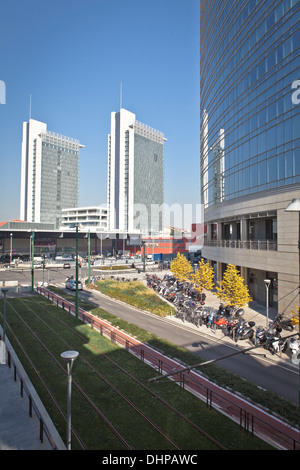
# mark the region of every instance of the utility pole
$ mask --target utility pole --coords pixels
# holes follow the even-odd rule
[[[76,281],[75,300],[75,318],[78,319],[78,224],[76,224]]]

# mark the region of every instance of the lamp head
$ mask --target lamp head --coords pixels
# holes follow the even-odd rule
[[[76,351],[66,351],[62,353],[61,356],[66,362],[68,362],[72,361],[72,362],[78,357],[79,353]]]
[[[294,198],[290,204],[286,207],[285,211],[290,212],[300,212],[300,198]]]

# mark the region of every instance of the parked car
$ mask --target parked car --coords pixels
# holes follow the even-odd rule
[[[67,269],[70,268],[71,268],[70,263],[64,263],[63,268]]]
[[[71,290],[74,291],[76,290],[76,280],[72,279],[68,280],[67,279],[65,286],[66,288]],[[78,290],[82,290],[83,289],[81,281],[78,281]]]
[[[34,262],[34,269],[39,268],[43,268],[43,264],[38,262]]]

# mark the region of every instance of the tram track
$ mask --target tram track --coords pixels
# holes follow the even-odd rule
[[[35,304],[53,318],[57,324],[67,329],[87,346],[91,347],[98,354],[110,363],[114,367],[124,374],[157,400],[184,421],[205,438],[218,448],[225,450],[224,446],[184,415],[178,410],[139,380],[133,375],[118,364],[92,344],[90,342],[86,343],[86,338],[73,328],[66,324],[63,320],[52,313],[49,309],[42,305],[31,297],[31,303]],[[129,406],[149,425],[159,433],[162,438],[168,441],[176,450],[180,450],[180,446],[171,438],[155,423],[127,397],[98,370],[80,353],[80,358],[90,369],[100,379]],[[75,386],[81,394],[94,410],[97,413],[126,449],[132,449],[128,442],[123,438],[110,421],[106,418],[93,401],[78,383],[74,381]],[[13,310],[18,317],[47,353],[66,374],[66,372],[57,359],[39,337],[35,333],[28,323],[21,316],[13,306],[8,302],[9,307]],[[72,348],[72,345],[67,341],[38,314],[21,299],[18,299],[32,314],[48,328],[55,337],[64,343],[67,347]]]

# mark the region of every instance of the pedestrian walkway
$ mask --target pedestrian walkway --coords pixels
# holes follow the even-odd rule
[[[18,358],[15,353],[9,340],[6,335],[6,358],[10,354],[10,367],[8,363],[0,363],[0,450],[65,450],[66,448],[52,421]],[[42,443],[40,437],[40,432],[43,428],[42,439]],[[21,395],[21,379],[23,384],[22,389],[23,393]],[[0,326],[0,336],[4,335]]]
[[[5,364],[0,364],[0,371],[0,450],[50,450],[51,448],[46,438],[42,444],[39,438],[39,421],[35,414],[30,419],[29,412],[29,404],[27,396],[21,397],[19,386],[20,384],[14,380],[13,371]]]
[[[252,301],[249,307],[244,307],[244,313],[243,318],[247,321],[254,321],[257,326],[261,325],[266,328],[267,322],[267,318],[266,307],[261,305],[254,301]],[[205,301],[206,305],[213,307],[214,309],[218,309],[221,302],[219,298],[211,292],[205,291],[206,295],[206,299]],[[269,307],[268,316],[268,323],[274,321],[277,314],[277,311],[273,308]]]

